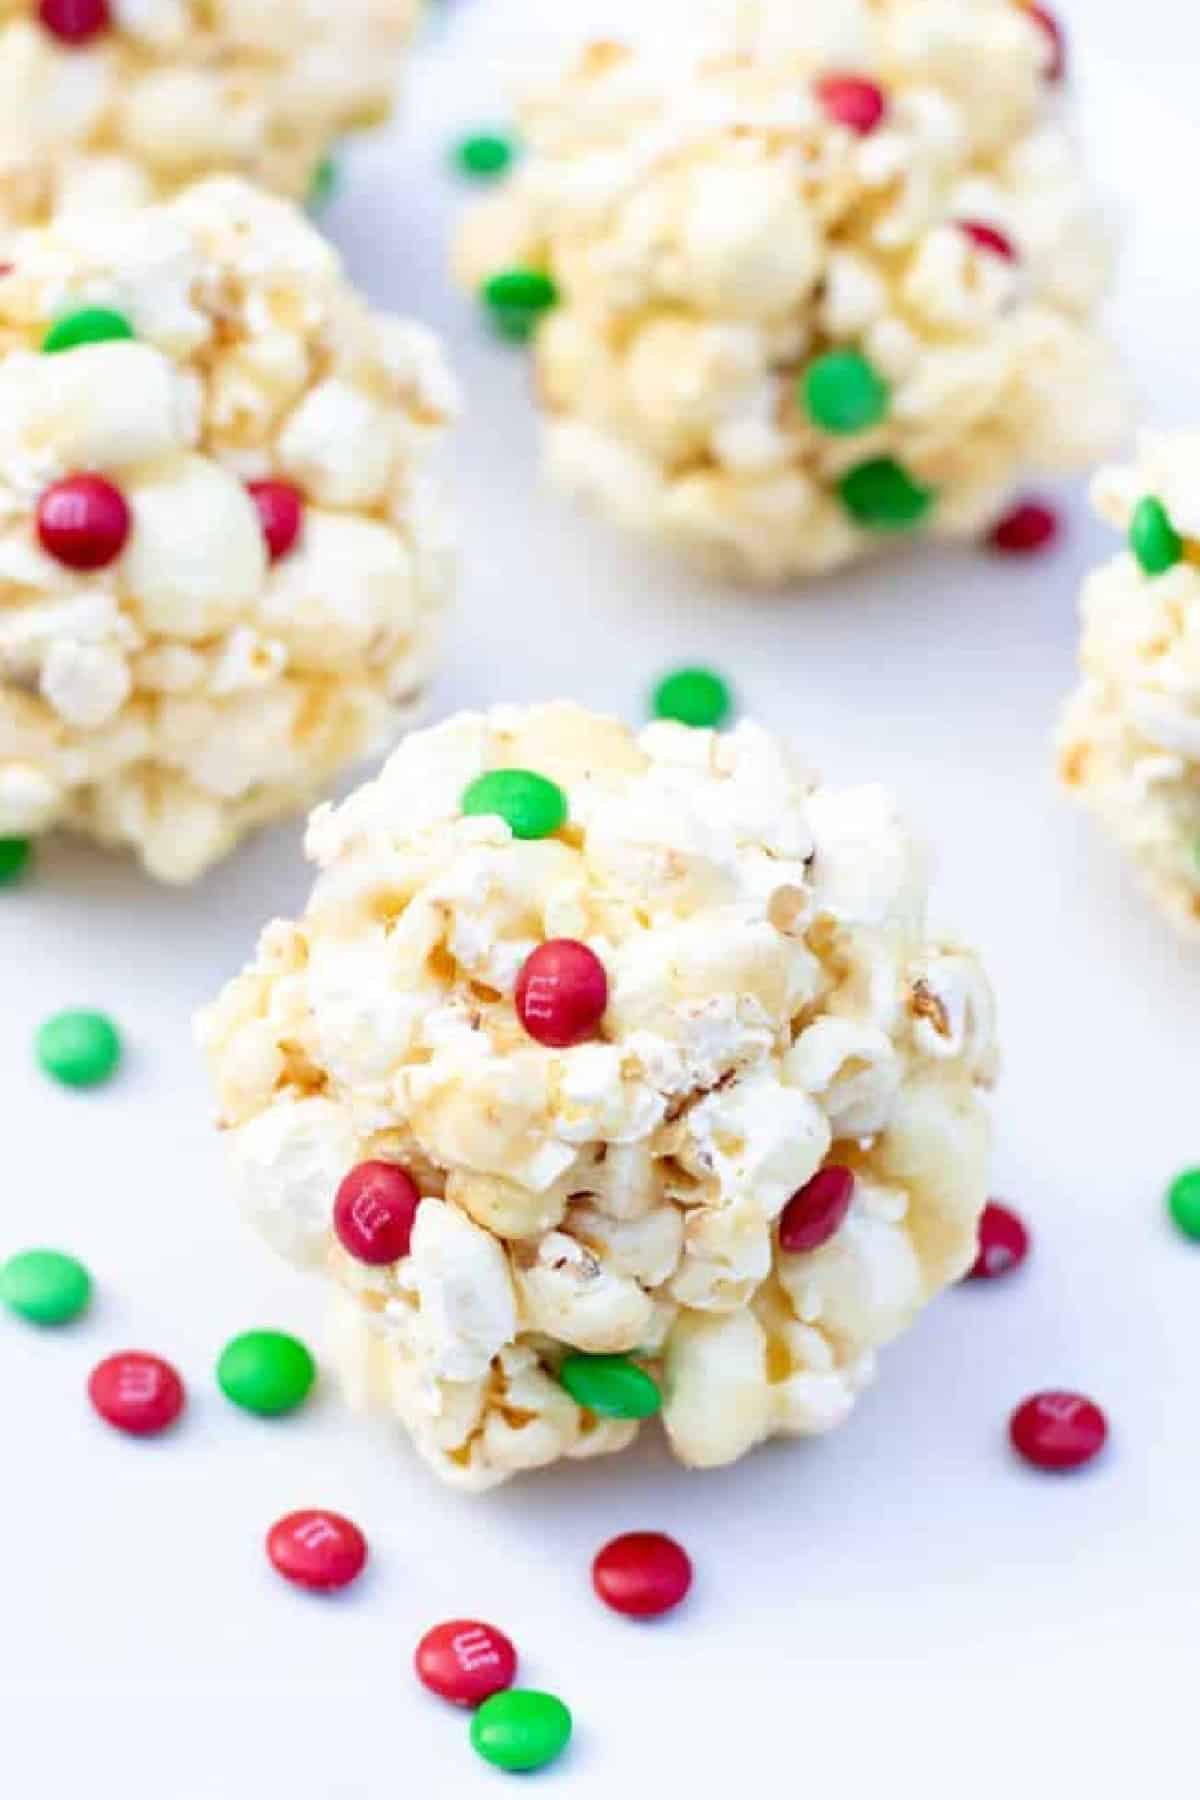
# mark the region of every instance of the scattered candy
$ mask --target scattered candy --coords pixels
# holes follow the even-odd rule
[[[890,396],[888,385],[862,353],[850,348],[828,352],[812,360],[800,381],[801,401],[813,423],[822,430],[835,435],[847,435],[861,432],[880,422],[887,413]]]
[[[611,1541],[595,1556],[592,1571],[593,1584],[598,1597],[614,1610],[628,1616],[642,1618],[659,1616],[678,1606],[690,1590],[693,1574],[691,1561],[684,1549],[669,1536],[655,1532],[630,1532]]]
[[[288,1514],[276,1522],[269,1531],[266,1542],[269,1559],[279,1574],[296,1585],[318,1592],[330,1592],[347,1586],[361,1574],[368,1555],[366,1540],[356,1525],[340,1514],[319,1509],[305,1509]]]
[[[32,846],[29,840],[16,837],[0,838],[0,886],[16,881],[29,865],[32,852]]]
[[[855,1180],[853,1172],[843,1165],[830,1164],[820,1170],[787,1202],[779,1221],[779,1241],[781,1250],[790,1254],[799,1254],[815,1250],[837,1233],[848,1214],[854,1194]]]
[[[703,667],[686,667],[671,672],[662,679],[654,690],[652,708],[655,717],[674,721],[699,729],[718,729],[726,722],[732,710],[733,702],[729,685],[717,672]]]
[[[454,161],[459,171],[466,176],[481,181],[495,180],[507,173],[513,162],[515,154],[515,144],[511,137],[502,133],[478,133],[464,137],[454,147]]]
[[[1060,521],[1057,512],[1047,504],[1036,500],[1026,500],[1017,504],[997,522],[989,534],[988,543],[993,550],[1010,555],[1033,555],[1050,548],[1059,535]]]
[[[108,567],[122,554],[131,528],[130,512],[122,493],[111,483],[98,475],[76,474],[54,484],[43,493],[37,505],[37,530],[42,546],[50,556],[71,569],[84,573]]]
[[[334,156],[324,156],[314,170],[306,198],[306,205],[310,211],[319,211],[329,203],[336,193],[339,185],[339,168]]]
[[[916,526],[926,517],[934,502],[934,491],[917,483],[900,464],[890,457],[880,457],[858,465],[839,480],[838,489],[843,504],[854,521],[863,528],[885,531],[906,529]]]
[[[608,981],[604,966],[590,949],[573,939],[555,939],[538,946],[527,958],[518,975],[515,994],[516,1009],[524,1029],[536,1041],[548,1047],[566,1048],[583,1042],[593,1035],[604,1015],[608,999]]]
[[[1189,1168],[1176,1177],[1168,1190],[1167,1201],[1170,1217],[1180,1232],[1191,1240],[1200,1241],[1200,1168]]]
[[[304,500],[299,491],[289,483],[278,480],[263,480],[248,483],[248,491],[256,506],[271,561],[276,563],[290,553],[299,540],[304,520]]]
[[[558,1380],[577,1405],[601,1417],[629,1420],[640,1420],[656,1415],[661,1409],[662,1397],[656,1382],[641,1367],[625,1356],[573,1353],[565,1358],[558,1371]]]
[[[156,1435],[174,1423],[184,1406],[185,1392],[180,1376],[167,1362],[149,1353],[128,1351],[115,1354],[104,1360],[93,1370],[88,1383],[88,1396],[96,1412],[113,1427],[133,1436]]]
[[[1066,43],[1064,30],[1056,15],[1040,4],[1029,4],[1029,13],[1045,33],[1051,46],[1051,56],[1046,72],[1048,81],[1058,82],[1064,79],[1066,72]]]
[[[275,1416],[292,1411],[304,1402],[311,1390],[316,1376],[316,1365],[306,1346],[292,1335],[270,1330],[255,1330],[240,1335],[229,1342],[220,1356],[217,1367],[217,1383],[229,1400],[245,1410],[264,1416]]]
[[[422,1195],[411,1177],[396,1164],[375,1160],[356,1165],[342,1181],[334,1201],[333,1223],[336,1236],[349,1255],[368,1266],[384,1266],[408,1256],[413,1226]]]
[[[552,278],[542,271],[523,268],[515,268],[495,274],[483,286],[483,298],[495,326],[503,336],[519,342],[528,340],[541,317],[558,303],[558,289]]]
[[[423,1636],[413,1657],[417,1676],[428,1689],[454,1704],[473,1707],[512,1685],[517,1671],[517,1654],[510,1640],[493,1626],[474,1620],[452,1620],[434,1627]]]
[[[498,815],[509,825],[514,837],[524,840],[536,840],[552,835],[566,822],[568,811],[567,797],[556,784],[537,772],[507,767],[482,774],[467,787],[461,799],[462,812],[468,816]]]
[[[1182,561],[1184,551],[1183,540],[1175,530],[1164,505],[1155,496],[1146,496],[1139,501],[1132,516],[1129,534],[1130,545],[1144,573],[1152,577],[1163,574]]]
[[[819,104],[829,119],[862,135],[869,134],[880,124],[887,110],[886,95],[875,82],[849,75],[829,75],[818,81],[815,90]]]
[[[977,1257],[967,1275],[970,1280],[991,1280],[1006,1275],[1025,1262],[1029,1248],[1028,1229],[1018,1215],[1008,1207],[996,1201],[988,1201],[980,1220]]]
[[[118,1069],[122,1055],[122,1043],[116,1028],[105,1014],[87,1010],[68,1010],[51,1017],[40,1027],[35,1042],[37,1060],[45,1073],[67,1086],[82,1088],[98,1085],[110,1079]]]
[[[998,228],[983,221],[964,219],[957,222],[960,230],[978,247],[1009,261],[1015,261],[1017,257],[1016,249],[1010,238]]]
[[[79,308],[61,315],[51,326],[43,338],[42,349],[45,354],[59,353],[85,345],[108,341],[128,340],[134,338],[134,331],[128,319],[122,314],[110,308],[92,306]]]
[[[64,43],[74,46],[82,45],[110,28],[111,22],[109,0],[39,0],[38,15],[41,23],[47,31]]]
[[[470,1734],[472,1747],[485,1761],[511,1772],[525,1772],[542,1768],[562,1754],[571,1738],[572,1719],[568,1708],[554,1696],[532,1690],[510,1689],[485,1699],[472,1720]]]
[[[1062,1471],[1074,1469],[1092,1460],[1104,1446],[1108,1433],[1106,1418],[1094,1403],[1082,1395],[1061,1391],[1046,1391],[1032,1396],[1022,1403],[1011,1416],[1009,1431],[1012,1445],[1025,1460],[1045,1471]]]
[[[87,1310],[91,1294],[91,1278],[85,1267],[73,1257],[53,1250],[37,1249],[16,1254],[0,1267],[0,1303],[29,1322],[44,1326],[58,1326],[72,1322]]]

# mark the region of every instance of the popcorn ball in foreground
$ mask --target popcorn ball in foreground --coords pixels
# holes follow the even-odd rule
[[[154,875],[177,882],[193,878],[258,822],[312,800],[335,771],[384,743],[423,691],[452,565],[445,530],[422,465],[454,402],[438,347],[422,328],[370,313],[344,282],[336,255],[294,208],[231,178],[204,183],[165,205],[88,220],[79,215],[19,238],[0,284],[0,838],[26,836],[60,824],[136,850]]]
[[[43,223],[58,210],[81,211],[146,202],[206,174],[242,173],[297,199],[306,194],[322,161],[340,133],[386,116],[401,50],[420,8],[417,0],[187,0],[0,0],[0,245],[14,228]]]
[[[1082,681],[1066,710],[1059,737],[1061,778],[1088,804],[1134,861],[1145,885],[1179,925],[1200,933],[1200,432],[1145,434],[1135,466],[1102,472],[1092,493],[1099,513],[1128,535],[1129,548],[1092,574],[1083,591]]]
[[[423,1456],[447,1482],[481,1490],[523,1469],[624,1448],[659,1409],[674,1453],[691,1466],[724,1465],[775,1433],[819,1433],[842,1423],[874,1369],[875,1351],[972,1263],[984,1197],[989,1128],[979,1092],[994,1072],[992,1000],[973,954],[927,931],[925,868],[881,789],[830,790],[809,779],[765,732],[747,723],[726,736],[657,722],[636,738],[620,723],[562,704],[461,715],[406,740],[377,780],[312,819],[308,849],[322,870],[303,920],[267,928],[256,961],[200,1020],[246,1213],[281,1253],[331,1276],[340,1292],[336,1351],[351,1392],[397,1413]],[[533,779],[559,804],[529,810]]]
[[[723,52],[593,42],[556,81],[529,94],[520,119],[527,153],[512,180],[471,214],[459,247],[459,270],[509,336],[536,330],[537,381],[550,477],[627,525],[753,581],[774,582],[830,569],[918,527],[945,538],[980,534],[1002,514],[1020,471],[1085,466],[1111,448],[1123,416],[1123,392],[1111,351],[1091,326],[1110,261],[1060,111],[1056,39],[1045,16],[1012,0],[847,0],[837,3],[749,6]]]

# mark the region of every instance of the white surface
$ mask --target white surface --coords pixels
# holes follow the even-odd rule
[[[884,1360],[880,1382],[836,1438],[772,1449],[717,1475],[685,1476],[657,1452],[560,1470],[475,1502],[442,1492],[388,1429],[344,1418],[328,1388],[303,1416],[271,1425],[236,1414],[214,1389],[211,1365],[230,1334],[261,1322],[319,1337],[321,1295],[247,1236],[230,1207],[188,1016],[247,955],[259,922],[306,892],[294,830],[275,831],[190,895],[153,891],[125,864],[55,845],[32,882],[0,897],[5,1174],[0,1252],[47,1240],[85,1257],[100,1289],[90,1318],[55,1336],[0,1319],[0,1768],[13,1795],[134,1800],[459,1800],[504,1789],[466,1746],[466,1721],[415,1687],[410,1651],[429,1623],[464,1611],[495,1620],[518,1641],[528,1681],[561,1692],[576,1711],[576,1746],[538,1785],[580,1799],[769,1787],[791,1795],[1049,1793],[1066,1770],[1074,1793],[1114,1793],[1191,1730],[1184,1694],[1200,1583],[1194,1551],[1199,1262],[1164,1226],[1160,1195],[1169,1174],[1200,1156],[1195,1093],[1200,970],[1134,895],[1115,858],[1053,788],[1046,738],[1073,667],[1077,575],[1112,542],[1071,497],[1071,544],[1048,561],[1000,567],[973,555],[914,555],[789,600],[706,591],[531,489],[533,435],[521,355],[490,343],[444,276],[446,231],[460,193],[444,175],[444,145],[460,129],[498,115],[485,55],[506,43],[516,0],[464,3],[415,67],[407,125],[359,154],[330,226],[375,297],[429,317],[449,334],[472,404],[456,462],[467,562],[464,603],[439,709],[565,693],[633,716],[662,665],[706,657],[735,676],[746,709],[795,736],[832,776],[889,778],[940,850],[939,913],[981,944],[1000,993],[1007,1068],[998,1097],[996,1191],[1011,1196],[1035,1225],[1036,1258],[1011,1282],[952,1293]],[[1158,419],[1200,418],[1194,323],[1197,252],[1173,169],[1197,158],[1190,131],[1101,59],[1084,84],[1102,172],[1131,225],[1118,327]],[[619,1529],[670,1528],[694,1553],[698,1586],[684,1614],[646,1629],[603,1613],[588,1589],[590,1555]],[[266,1566],[261,1537],[278,1513],[313,1503],[347,1510],[369,1533],[374,1561],[357,1590],[329,1603],[289,1591]],[[1035,1386],[1086,1388],[1111,1412],[1111,1454],[1083,1478],[1052,1481],[1015,1466],[1003,1439],[1009,1407]],[[176,1360],[192,1390],[183,1426],[160,1442],[125,1442],[89,1416],[82,1389],[93,1361],[120,1346],[152,1347]],[[42,1016],[71,1003],[108,1007],[129,1035],[129,1069],[112,1089],[81,1097],[55,1089],[31,1068],[28,1043]]]

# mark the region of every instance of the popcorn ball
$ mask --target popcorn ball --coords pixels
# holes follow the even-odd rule
[[[386,117],[401,51],[420,9],[418,0],[164,0],[0,0],[0,245],[13,230],[45,222],[57,212],[142,204],[210,173],[242,173],[298,200],[308,191],[324,158],[340,133]]]
[[[0,282],[0,840],[64,826],[134,849],[157,878],[190,881],[259,822],[312,800],[335,771],[384,743],[418,700],[428,677],[452,566],[447,534],[424,462],[453,409],[453,388],[435,343],[422,328],[370,312],[345,283],[335,253],[293,207],[229,177],[201,184],[166,204],[102,217],[69,216],[20,238]]]
[[[1145,433],[1135,465],[1103,471],[1095,480],[1092,499],[1103,518],[1127,534],[1128,548],[1090,575],[1082,595],[1081,682],[1066,708],[1060,732],[1060,769],[1063,780],[1088,805],[1131,859],[1144,885],[1179,926],[1200,936],[1200,432]]]
[[[303,919],[268,926],[255,960],[199,1021],[244,1210],[277,1251],[331,1279],[337,1293],[335,1355],[352,1397],[395,1413],[422,1456],[448,1484],[481,1491],[522,1470],[623,1449],[658,1414],[676,1457],[697,1468],[730,1463],[773,1434],[824,1432],[843,1423],[874,1370],[876,1352],[974,1261],[990,1136],[981,1094],[995,1066],[992,999],[974,954],[926,928],[926,868],[881,788],[824,788],[759,727],[743,723],[726,736],[659,721],[640,733],[566,703],[462,715],[406,739],[376,780],[312,818],[307,848],[321,871]],[[530,833],[518,797],[531,776],[557,788],[562,806]],[[487,782],[493,809],[471,804]]]
[[[593,41],[563,73],[527,94],[520,120],[526,154],[512,178],[470,213],[459,247],[459,269],[507,336],[533,335],[549,476],[630,527],[745,580],[773,583],[826,571],[916,529],[951,539],[982,534],[1004,513],[1015,477],[1030,464],[1051,472],[1088,464],[1111,448],[1123,422],[1124,392],[1112,352],[1092,323],[1110,261],[1060,109],[1060,38],[1047,14],[1012,0],[763,0],[726,11],[725,48],[710,49],[684,22],[671,43]]]

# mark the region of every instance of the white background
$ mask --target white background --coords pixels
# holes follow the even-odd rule
[[[292,827],[266,835],[192,893],[155,892],[124,864],[56,844],[31,882],[0,897],[4,1167],[0,1252],[43,1241],[73,1249],[95,1270],[99,1297],[87,1321],[55,1335],[0,1321],[0,1766],[6,1793],[55,1800],[85,1789],[103,1800],[453,1800],[500,1792],[506,1779],[473,1759],[462,1718],[415,1687],[409,1657],[424,1628],[455,1613],[490,1617],[517,1640],[528,1681],[560,1691],[577,1714],[571,1756],[536,1785],[584,1799],[766,1787],[790,1795],[1025,1793],[1121,1791],[1189,1741],[1199,1579],[1194,1550],[1200,1453],[1198,1257],[1164,1225],[1160,1195],[1175,1168],[1200,1158],[1195,1076],[1200,969],[1138,899],[1117,859],[1054,789],[1047,738],[1073,668],[1077,577],[1113,544],[1070,491],[1070,543],[1050,560],[1003,568],[972,554],[914,554],[787,599],[707,591],[536,491],[524,357],[489,340],[445,276],[445,243],[461,192],[444,172],[445,145],[462,129],[504,117],[492,62],[533,0],[457,0],[414,64],[409,115],[392,135],[356,152],[329,226],[375,299],[432,319],[449,339],[471,402],[453,469],[464,526],[465,592],[437,709],[566,693],[635,718],[663,665],[707,658],[734,677],[746,709],[793,736],[834,778],[887,778],[940,849],[939,915],[979,942],[1000,992],[1007,1070],[997,1098],[997,1184],[1034,1222],[1037,1254],[1012,1282],[951,1293],[884,1359],[880,1382],[836,1438],[768,1449],[731,1471],[688,1477],[657,1451],[558,1471],[473,1502],[438,1489],[390,1427],[344,1417],[329,1383],[300,1417],[270,1425],[235,1413],[213,1387],[214,1356],[236,1330],[272,1323],[320,1340],[321,1295],[249,1237],[232,1213],[188,1017],[246,957],[263,918],[301,905],[306,884]],[[1168,99],[1188,100],[1200,30],[1171,0],[1075,3],[1085,128],[1128,235],[1116,325],[1154,417],[1200,420],[1193,176],[1200,142]],[[667,1527],[692,1550],[695,1597],[672,1621],[638,1628],[602,1611],[588,1589],[590,1555],[613,1533]],[[1053,1481],[1016,1466],[1004,1443],[1007,1412],[1032,1387],[1078,1384],[1109,1409],[1114,1435],[1107,1459],[1080,1477]],[[266,1566],[261,1537],[277,1514],[307,1504],[344,1509],[367,1530],[374,1559],[358,1588],[330,1602],[292,1592]],[[83,1383],[100,1355],[133,1344],[171,1356],[191,1385],[185,1421],[160,1442],[126,1442],[89,1415]],[[109,1090],[72,1096],[36,1074],[29,1041],[45,1014],[74,1003],[107,1007],[128,1034],[128,1069]],[[1194,1785],[1184,1762],[1168,1793]]]

